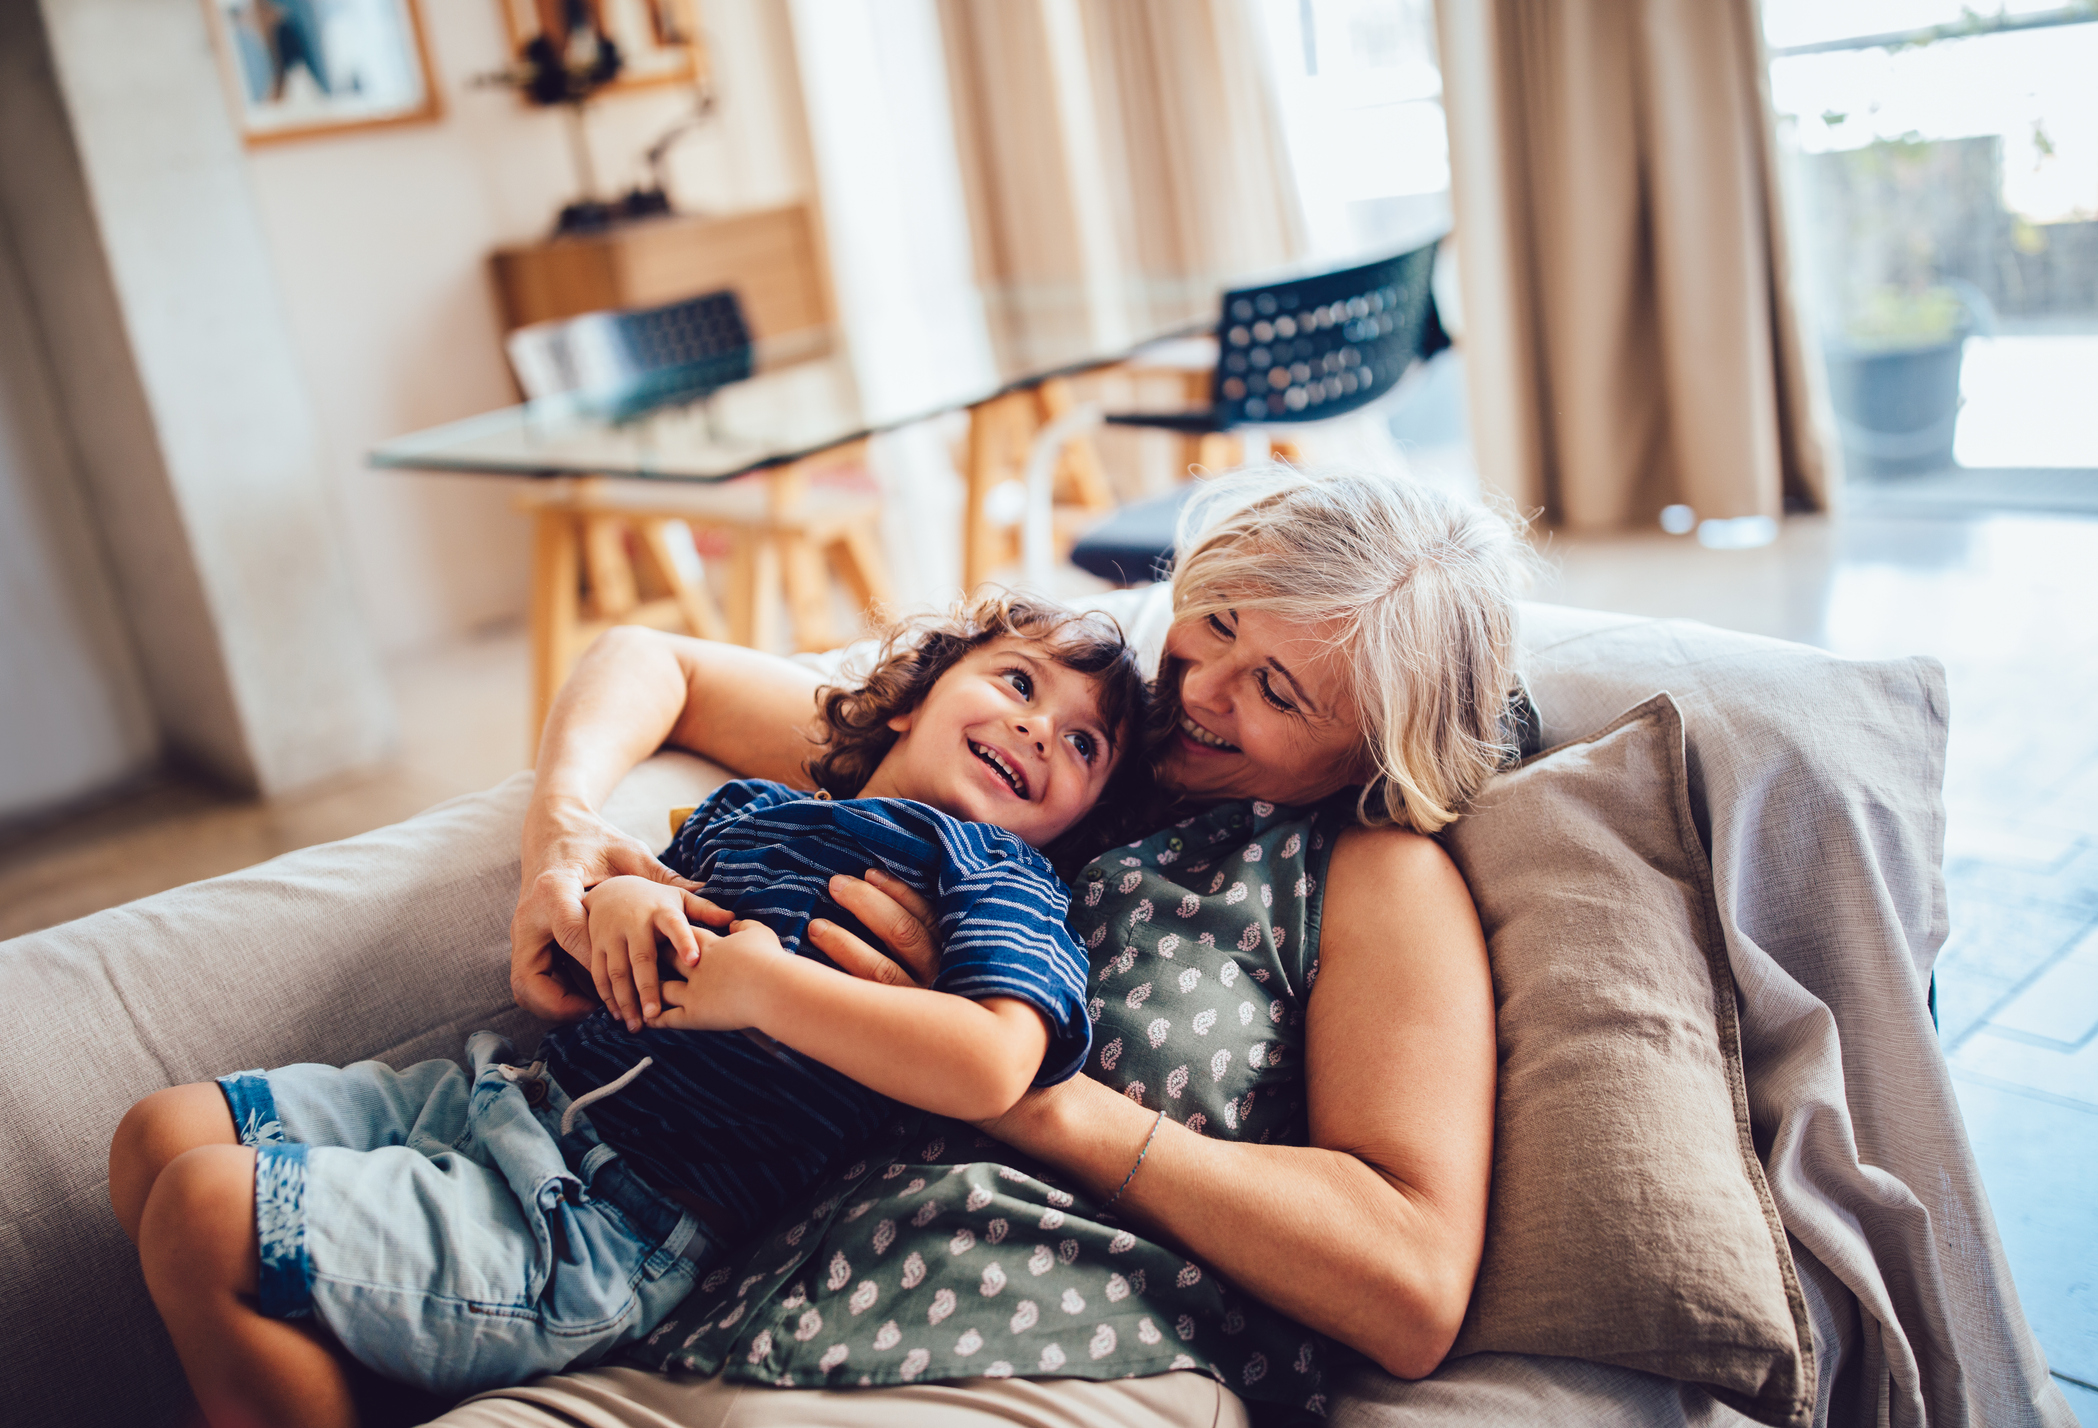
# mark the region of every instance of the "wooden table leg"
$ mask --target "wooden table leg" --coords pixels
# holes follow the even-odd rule
[[[1017,478],[1024,468],[1026,443],[1032,434],[1034,397],[1029,391],[1004,394],[971,408],[967,464],[963,540],[963,588],[972,593],[992,570],[1016,557],[1011,533],[989,526],[984,506],[989,493],[1003,482]]]
[[[732,534],[731,564],[726,613],[732,642],[766,651],[774,648],[776,632],[775,595],[780,586],[779,552],[776,541],[768,531],[744,530]]]
[[[868,612],[894,606],[894,597],[884,561],[872,532],[862,526],[853,526],[837,533],[825,549],[832,566],[847,588],[864,617]]]
[[[1059,502],[1067,501],[1090,513],[1106,513],[1118,504],[1090,435],[1081,434],[1069,438],[1059,456],[1055,496]],[[1065,415],[1076,405],[1069,378],[1058,377],[1044,381],[1036,391],[1041,424],[1046,425]]]
[[[775,532],[777,582],[785,604],[795,649],[801,653],[831,648],[835,642],[830,616],[828,588],[821,553],[807,533],[810,473],[816,462],[806,461],[774,469],[768,476],[767,506]]]
[[[728,625],[705,586],[703,576],[698,580],[691,579],[679,565],[670,547],[667,531],[669,518],[651,517],[634,520],[633,526],[643,556],[652,568],[652,573],[677,602],[689,632],[703,639],[725,641],[730,637]]]
[[[810,539],[800,534],[778,535],[780,577],[796,652],[818,652],[835,647],[836,642],[830,607],[830,595],[822,553]]]
[[[541,507],[535,517],[531,620],[532,684],[529,742],[535,753],[553,699],[568,672],[578,621],[579,546],[576,516],[565,510]]]

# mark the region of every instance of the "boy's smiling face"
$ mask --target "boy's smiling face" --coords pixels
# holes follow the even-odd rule
[[[864,797],[901,797],[923,802],[960,819],[990,823],[1011,831],[1038,849],[1052,842],[1092,809],[1122,751],[1114,745],[1100,713],[1096,680],[1054,662],[1028,641],[1004,636],[971,652],[940,677],[919,706],[889,721],[899,736],[859,794]]]

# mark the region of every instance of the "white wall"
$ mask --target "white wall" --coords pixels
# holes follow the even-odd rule
[[[236,786],[273,794],[381,759],[393,739],[390,703],[350,593],[314,443],[311,414],[263,247],[241,152],[215,71],[202,8],[153,0],[49,0],[0,8],[0,193],[85,503],[100,534],[155,718],[167,747]]]
[[[0,221],[0,732],[0,819],[41,810],[123,780],[149,767],[158,754],[158,736],[82,491],[7,226]]]
[[[437,122],[290,142],[248,151],[247,165],[302,373],[311,397],[359,598],[380,648],[396,653],[452,638],[526,610],[528,541],[524,520],[509,507],[518,482],[496,478],[377,472],[365,467],[365,452],[390,437],[516,401],[501,351],[501,329],[486,257],[498,245],[531,241],[549,232],[558,207],[577,195],[563,114],[530,108],[508,90],[471,84],[509,59],[497,0],[426,0],[423,9],[445,115]],[[680,210],[729,212],[796,201],[812,191],[792,41],[782,0],[705,0],[720,105],[715,118],[672,150],[671,187]],[[653,139],[693,105],[690,89],[666,88],[606,96],[592,106],[587,124],[604,186],[622,188],[642,176],[640,156]]]

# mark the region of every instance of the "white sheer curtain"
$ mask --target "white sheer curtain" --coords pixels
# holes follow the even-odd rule
[[[1221,281],[1294,259],[1305,249],[1304,228],[1265,63],[1261,28],[1242,0],[940,0],[958,141],[979,274],[995,291],[993,337],[1020,358],[1052,323],[1085,323],[1093,340],[1112,342],[1146,325],[1148,302],[1173,290],[1212,292]]]
[[[973,276],[970,222],[963,194],[936,0],[784,0],[790,15],[838,320],[863,402],[875,417],[899,416],[948,404],[992,384],[991,350]],[[945,602],[960,592],[961,483],[950,456],[952,430],[922,422],[875,439],[870,452],[870,470],[883,492],[883,540],[898,599],[906,606]]]

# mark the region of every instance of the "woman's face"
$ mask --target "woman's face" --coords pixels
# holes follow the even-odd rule
[[[1259,610],[1175,622],[1168,635],[1159,691],[1177,722],[1159,761],[1160,775],[1169,786],[1199,797],[1254,797],[1274,802],[1304,804],[1367,780],[1371,771],[1359,712],[1351,695],[1341,650],[1331,637],[1338,622],[1295,623]]]

